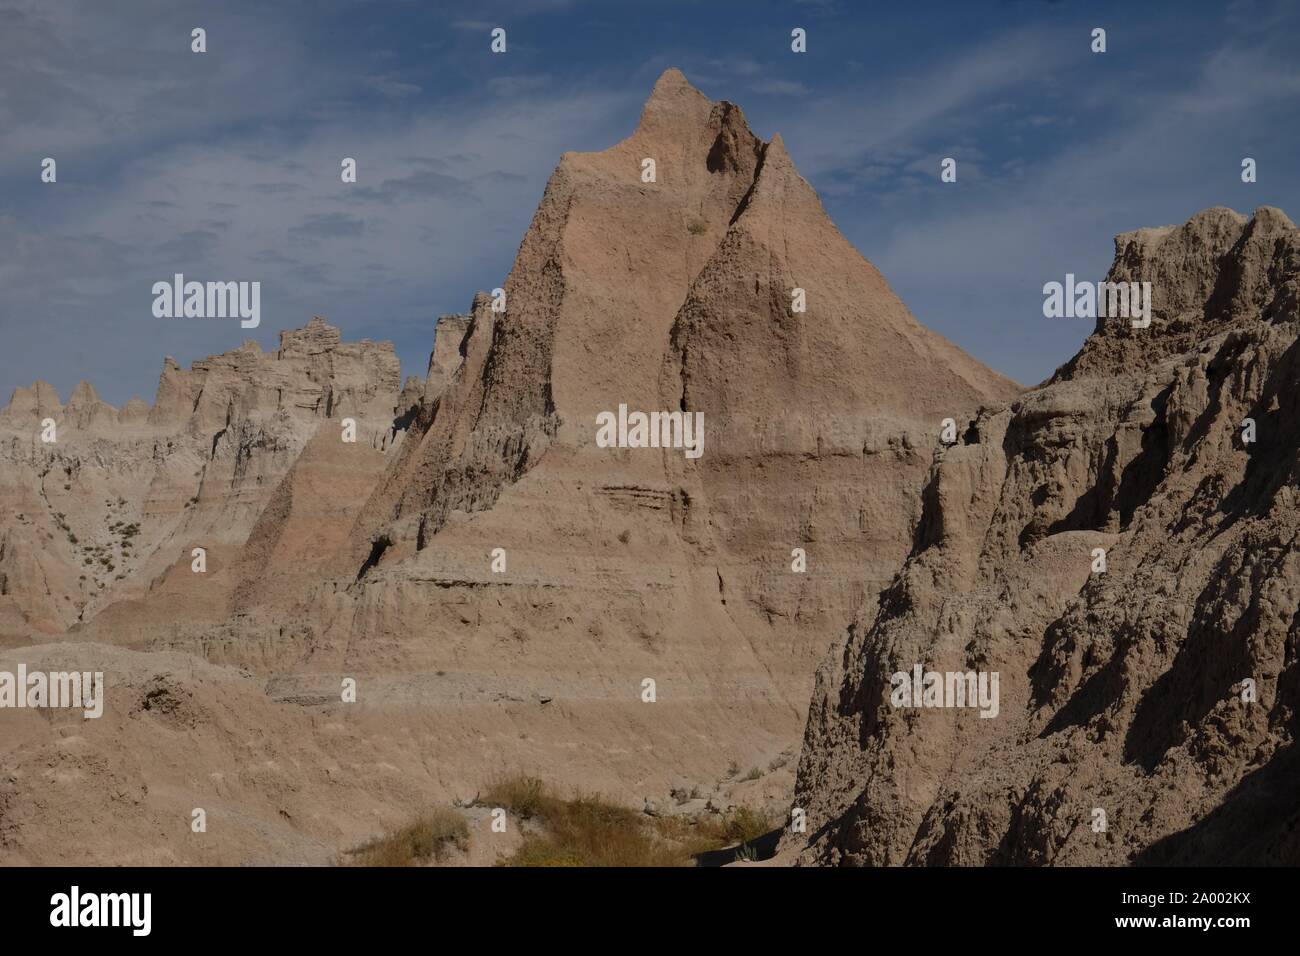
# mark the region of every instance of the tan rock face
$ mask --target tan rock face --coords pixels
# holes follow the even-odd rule
[[[478,293],[468,315],[440,318],[425,379],[403,382],[387,345],[346,343],[320,320],[284,335],[275,354],[251,344],[183,369],[168,359],[152,410],[127,405],[107,438],[81,424],[56,452],[33,445],[32,415],[58,401],[48,390],[25,392],[4,420],[9,450],[3,473],[27,512],[76,515],[72,529],[140,525],[123,578],[77,585],[77,552],[11,526],[11,565],[24,582],[8,606],[8,646],[25,653],[40,620],[51,641],[72,625],[134,694],[163,673],[210,757],[240,779],[212,789],[212,805],[259,821],[217,853],[224,862],[273,861],[288,846],[299,860],[514,770],[638,803],[725,776],[728,765],[775,766],[799,741],[814,669],[854,608],[870,603],[909,551],[942,418],[968,421],[981,403],[1010,399],[1019,389],[917,324],[877,272],[840,235],[778,141],[758,140],[735,105],[708,101],[675,70],[661,76],[632,135],[606,151],[562,157],[497,298]],[[163,823],[195,805],[190,779],[209,777],[153,712],[96,732],[96,746],[157,747],[164,756],[139,771],[151,784],[132,811],[112,840],[144,842],[162,859],[192,859]],[[598,416],[619,410],[703,415],[703,455],[689,458],[682,447],[599,447]],[[14,854],[55,832],[21,786],[5,812],[21,822]],[[0,757],[31,768],[49,755],[48,731],[29,721]],[[269,739],[254,771],[237,743],[252,725],[297,736],[291,744]],[[64,463],[80,476],[62,498],[44,500]],[[53,561],[63,589],[40,597],[40,561]],[[78,391],[75,420],[102,421],[91,391]],[[371,798],[334,783],[357,772],[371,780]],[[340,419],[357,419],[357,444],[339,441]],[[342,679],[358,680],[358,703],[340,703]],[[207,549],[207,571],[191,572],[191,548]],[[795,548],[805,552],[809,572],[792,570]],[[68,794],[55,802],[66,815],[79,804]],[[205,659],[189,677],[177,661]],[[242,701],[237,715],[216,696]]]
[[[1296,394],[1300,234],[1279,210],[1262,208],[1249,220],[1226,209],[1209,209],[1182,225],[1118,236],[1110,279],[1153,282],[1154,316],[1150,329],[1134,329],[1127,320],[1102,321],[1077,356],[1044,385],[1006,406],[984,410],[961,442],[944,450],[930,475],[917,543],[874,614],[869,606],[849,628],[847,644],[820,669],[799,769],[795,804],[809,809],[810,844],[788,837],[783,851],[809,862],[876,864],[1293,863],[1300,859],[1294,791],[1300,565],[1296,487],[1300,430]],[[969,709],[907,709],[891,703],[892,674],[924,670],[1000,672],[1000,713],[990,720]],[[1094,572],[1095,548],[1105,549],[1105,572]],[[1245,420],[1255,423],[1255,442],[1243,442]]]
[[[532,586],[551,588],[558,632],[572,619],[594,634],[613,628],[617,646],[597,652],[617,686],[635,686],[641,675],[695,671],[692,660],[719,647],[741,657],[784,720],[803,712],[813,667],[851,609],[882,585],[909,542],[920,485],[942,417],[971,412],[981,400],[1009,397],[1017,388],[917,324],[873,268],[841,237],[779,143],[758,141],[735,105],[711,103],[673,70],[660,78],[632,136],[603,153],[566,155],[551,180],[507,282],[504,312],[480,296],[460,347],[465,363],[440,393],[425,435],[409,442],[363,514],[353,541],[388,543],[353,590],[357,600],[421,619],[420,632],[455,630],[461,611],[431,613],[444,601],[464,603],[463,582],[492,582],[513,617],[537,621]],[[703,412],[705,452],[692,462],[680,450],[599,448],[596,416],[619,409]],[[430,576],[446,585],[408,610],[399,582]],[[494,579],[486,555],[500,546],[520,573]],[[791,572],[794,548],[807,551],[818,574]],[[795,287],[805,287],[810,306],[797,314],[790,308]],[[428,383],[449,366],[436,345]],[[655,162],[655,182],[641,176],[647,159]],[[352,567],[362,567],[369,555],[358,549]]]
[[[435,329],[434,347],[431,352],[422,395],[430,404],[436,401],[451,383],[464,358],[461,348],[471,324],[471,317],[467,315],[447,315],[439,317]]]
[[[341,344],[338,331],[317,318],[300,330],[285,333],[278,353],[265,354],[254,344],[195,363],[188,372],[167,358],[153,408],[134,398],[120,412],[101,402],[88,382],[78,385],[65,408],[45,382],[17,391],[0,417],[0,491],[6,505],[0,531],[0,640],[11,645],[92,621],[107,607],[116,623],[105,631],[115,643],[137,641],[151,618],[140,610],[139,597],[162,585],[171,571],[182,566],[188,576],[192,547],[237,551],[306,444],[319,428],[338,436],[338,419],[351,414],[358,420],[358,443],[375,455],[391,439],[399,375],[397,359],[389,344]],[[171,628],[211,617],[222,620],[228,611],[207,578],[189,597],[159,613]],[[43,442],[43,420],[55,421],[54,442]]]

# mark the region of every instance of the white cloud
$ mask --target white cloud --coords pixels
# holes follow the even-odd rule
[[[219,137],[190,136],[132,158],[129,176],[79,192],[71,169],[0,222],[0,327],[46,337],[40,371],[67,392],[75,378],[95,371],[77,365],[76,354],[105,365],[93,378],[102,395],[120,402],[132,391],[150,390],[165,351],[184,362],[240,344],[251,332],[202,322],[161,322],[150,315],[150,285],[180,270],[201,279],[261,280],[264,322],[255,335],[270,348],[279,330],[297,326],[319,312],[344,327],[345,337],[397,338],[411,370],[422,371],[437,313],[467,308],[475,289],[499,284],[561,153],[594,139],[603,147],[626,135],[636,117],[640,97],[568,87],[561,96],[525,90],[503,99],[487,95],[449,105],[423,101],[402,114],[373,113],[313,124],[309,133],[265,123]],[[0,383],[11,387],[31,377],[31,364],[17,365],[7,355],[0,366]],[[358,183],[342,183],[339,164],[345,155],[358,162]],[[49,354],[60,355],[64,371],[50,367]]]

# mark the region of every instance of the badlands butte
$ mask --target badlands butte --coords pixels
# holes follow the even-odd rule
[[[274,353],[251,343],[184,368],[166,359],[154,403],[109,407],[83,382],[65,403],[46,383],[18,389],[0,417],[0,669],[103,671],[108,690],[102,718],[68,710],[0,709],[0,863],[319,864],[434,807],[466,806],[492,782],[521,773],[662,816],[703,817],[734,804],[757,808],[782,828],[794,805],[807,811],[807,831],[783,834],[776,862],[878,864],[1297,861],[1296,630],[1300,614],[1297,359],[1300,236],[1281,212],[1208,210],[1184,225],[1121,235],[1110,279],[1153,283],[1153,324],[1142,331],[1108,319],[1048,383],[1026,392],[923,327],[833,225],[777,138],[758,140],[735,104],[710,102],[673,69],[660,77],[632,135],[608,150],[562,157],[504,282],[505,310],[480,292],[466,315],[438,319],[426,376],[405,379],[388,343],[348,343],[321,318],[283,334]],[[889,675],[915,666],[1001,672],[1000,713],[890,708]],[[597,417],[620,408],[703,414],[703,456],[672,448],[600,448]],[[496,837],[473,808],[468,862],[492,862]],[[1091,573],[1095,547],[1107,549],[1107,572]],[[1108,830],[1092,832],[1093,808],[1106,809]],[[206,811],[206,833],[191,832],[193,809]],[[642,159],[656,159],[656,181],[642,182]],[[958,424],[955,444],[940,441],[947,418]]]

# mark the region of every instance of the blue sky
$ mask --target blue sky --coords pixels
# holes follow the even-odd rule
[[[675,65],[710,98],[736,101],[764,139],[777,132],[845,235],[876,264],[919,319],[1017,381],[1033,385],[1072,355],[1092,323],[1042,318],[1042,284],[1070,273],[1100,279],[1109,264],[1118,231],[1182,221],[1206,206],[1300,208],[1300,6],[1284,2],[1182,3],[969,2],[908,4],[731,0],[632,3],[526,0],[445,4],[380,0],[245,2],[0,0],[0,397],[40,376],[64,396],[84,377],[115,405],[136,393],[151,401],[165,353],[185,364],[253,337],[273,349],[279,332],[321,314],[353,338],[392,339],[408,373],[424,371],[437,314],[467,310],[474,291],[500,285],[561,152],[605,148],[630,133],[656,76]],[[223,321],[154,319],[150,286],[180,271],[194,278],[262,281],[262,325],[256,331]],[[937,172],[943,156],[958,158],[958,183],[942,185]],[[339,160],[358,159],[359,183],[340,183]],[[493,26],[507,29],[508,54],[488,51]],[[208,53],[190,53],[190,29],[207,29]],[[1258,160],[1259,182],[1240,183],[1243,156]],[[808,54],[790,53],[790,29],[808,32]],[[58,183],[40,183],[40,161],[57,158]],[[1107,29],[1108,52],[1090,53],[1090,30]]]

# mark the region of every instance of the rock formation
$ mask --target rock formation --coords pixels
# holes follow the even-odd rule
[[[1151,281],[1155,319],[1144,330],[1123,319],[1100,320],[1078,355],[1039,388],[979,412],[956,444],[941,450],[923,493],[924,510],[910,557],[876,604],[868,601],[819,673],[799,768],[795,804],[808,810],[808,834],[786,836],[782,852],[808,862],[852,864],[1256,864],[1300,861],[1296,716],[1299,699],[1300,554],[1297,550],[1300,429],[1300,232],[1280,211],[1262,207],[1249,219],[1216,207],[1183,224],[1120,235],[1108,281]],[[919,665],[926,671],[1000,673],[1000,709],[991,720],[970,709],[908,709],[891,702],[891,676]]]
[[[469,314],[438,319],[426,377],[402,381],[389,345],[347,342],[319,320],[283,336],[276,354],[250,344],[183,369],[167,360],[154,406],[111,412],[83,388],[64,410],[48,385],[19,393],[4,415],[3,493],[25,519],[0,528],[0,570],[21,583],[0,599],[0,624],[10,660],[61,653],[59,641],[110,670],[109,715],[85,725],[86,748],[65,758],[76,770],[33,787],[57,749],[58,726],[26,720],[0,747],[18,781],[0,793],[0,853],[26,860],[95,813],[114,822],[93,852],[180,861],[274,861],[286,846],[301,860],[512,769],[635,802],[725,775],[728,763],[777,767],[798,742],[815,668],[852,612],[880,590],[910,549],[942,418],[969,419],[981,404],[1009,399],[1019,389],[916,323],[882,278],[840,235],[780,143],[757,139],[734,104],[710,102],[673,69],[661,76],[632,136],[602,153],[566,153],[552,177],[499,296],[475,295]],[[681,447],[599,447],[596,417],[619,410],[703,415],[703,456],[690,459]],[[71,789],[105,754],[126,747],[158,754],[133,763],[122,802],[75,798]],[[239,835],[195,850],[184,822],[195,805],[238,824]],[[787,806],[792,773],[776,769],[762,784],[766,797]],[[42,415],[64,418],[59,444],[43,445],[35,435]],[[357,421],[358,442],[340,441],[341,418]],[[339,701],[344,680],[357,681],[357,703]],[[192,571],[192,548],[206,548],[206,571]]]
[[[776,139],[767,145],[751,134],[738,107],[708,101],[675,70],[660,78],[634,135],[603,153],[566,155],[551,180],[507,282],[504,312],[480,295],[458,348],[464,363],[447,384],[451,347],[435,346],[426,389],[428,412],[362,515],[349,569],[365,568],[357,599],[384,602],[413,578],[440,580],[439,599],[461,604],[461,582],[493,582],[515,617],[538,620],[529,589],[544,580],[557,601],[556,622],[583,621],[578,630],[599,633],[613,621],[645,664],[622,675],[673,673],[663,659],[732,643],[755,658],[785,704],[801,713],[814,664],[845,614],[890,573],[910,541],[917,491],[941,417],[1014,392],[1015,388],[916,323],[873,268],[840,236]],[[703,411],[707,450],[695,466],[678,451],[601,449],[594,442],[597,414],[619,408]],[[493,581],[486,556],[500,546],[519,573]],[[808,550],[819,574],[791,574],[791,550]],[[807,289],[808,312],[791,313],[791,290]],[[641,182],[642,159],[656,159],[656,182]],[[413,613],[429,614],[429,598],[418,597]]]
[[[15,645],[38,635],[54,636],[113,607],[113,642],[126,643],[146,624],[138,598],[164,584],[168,574],[183,566],[188,576],[192,548],[207,547],[218,567],[241,548],[275,490],[323,421],[353,414],[362,422],[358,440],[381,462],[380,450],[391,438],[398,383],[398,362],[390,344],[341,344],[338,330],[316,318],[303,329],[283,333],[279,351],[266,354],[253,342],[185,369],[166,359],[152,409],[135,398],[118,411],[100,401],[89,383],[79,383],[65,408],[47,383],[18,389],[0,416],[0,495],[5,501],[5,522],[0,531],[0,642]],[[212,577],[160,612],[170,627],[200,619],[205,605],[218,620],[225,617]],[[46,418],[56,423],[52,443],[41,439]]]

